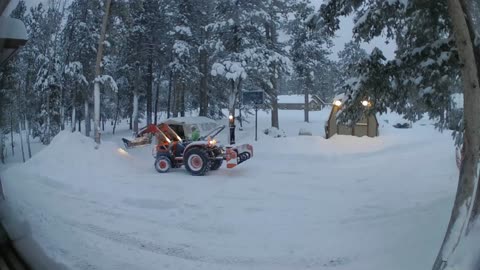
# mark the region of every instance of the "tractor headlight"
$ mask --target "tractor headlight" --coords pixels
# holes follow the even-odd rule
[[[209,140],[209,145],[211,146],[215,146],[217,142],[214,138],[213,140]]]
[[[120,155],[127,156],[128,156],[128,152],[121,148],[118,148],[117,151]]]

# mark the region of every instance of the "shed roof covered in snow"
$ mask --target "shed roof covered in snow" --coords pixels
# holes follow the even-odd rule
[[[291,104],[305,103],[305,96],[303,95],[279,95],[278,98],[278,103]],[[312,99],[312,95],[309,95],[309,101],[313,100]]]

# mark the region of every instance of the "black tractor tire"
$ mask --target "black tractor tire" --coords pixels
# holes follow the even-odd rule
[[[156,158],[154,165],[156,170],[160,173],[166,173],[172,168],[172,164],[170,159],[166,156],[160,156]]]
[[[217,170],[222,166],[223,162],[223,159],[217,159],[211,163],[210,170],[215,171],[213,170]]]
[[[191,175],[198,176],[203,176],[209,171],[211,166],[210,157],[208,153],[205,149],[199,148],[193,148],[188,150],[184,155],[184,165],[186,169]]]

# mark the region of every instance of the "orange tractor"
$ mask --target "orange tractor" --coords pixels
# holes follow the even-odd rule
[[[227,168],[233,168],[247,160],[253,156],[253,148],[250,144],[246,144],[233,147],[228,147],[224,148],[218,145],[214,137],[220,133],[226,126],[221,126],[215,129],[209,134],[194,142],[184,140],[167,124],[155,125],[151,124],[143,131],[144,135],[155,135],[157,142],[153,155],[155,159],[154,165],[156,170],[161,173],[166,173],[172,168],[179,168],[183,165],[190,174],[197,176],[205,175],[208,171],[219,169],[225,160],[227,164]],[[131,145],[135,142],[129,142]]]

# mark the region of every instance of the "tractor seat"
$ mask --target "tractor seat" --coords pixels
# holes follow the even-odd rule
[[[174,142],[171,146],[171,150],[173,154],[175,157],[179,157],[183,156],[183,153],[186,147],[183,144],[183,143],[178,142]]]

